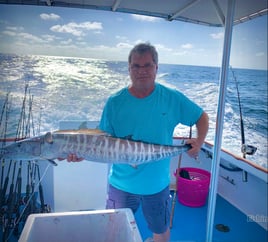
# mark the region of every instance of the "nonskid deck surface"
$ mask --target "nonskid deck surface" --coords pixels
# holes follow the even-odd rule
[[[213,242],[261,242],[268,241],[268,232],[256,223],[252,222],[252,220],[233,206],[220,196],[218,196],[217,200],[214,229],[213,234]],[[170,242],[206,242],[206,231],[207,205],[202,207],[195,208],[184,206],[177,201],[176,203]],[[142,214],[141,208],[140,207],[135,216],[142,238],[145,240],[152,235],[147,226]],[[217,225],[224,230],[229,228],[229,232],[221,232],[215,228]]]

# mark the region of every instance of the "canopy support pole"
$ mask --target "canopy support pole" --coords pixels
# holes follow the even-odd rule
[[[223,50],[221,71],[220,76],[220,84],[218,102],[218,106],[216,122],[216,128],[215,133],[213,157],[211,171],[210,191],[209,195],[208,208],[207,224],[206,237],[206,242],[211,242],[213,235],[214,222],[216,203],[218,183],[219,174],[221,146],[223,126],[224,121],[225,105],[226,94],[228,78],[229,60],[230,60],[231,44],[233,25],[233,20],[235,8],[235,0],[228,0],[227,16],[225,20],[224,41]]]

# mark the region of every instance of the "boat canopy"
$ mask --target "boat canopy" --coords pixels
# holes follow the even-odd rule
[[[42,6],[68,7],[73,8],[79,8],[101,10],[130,13],[162,18],[168,21],[176,20],[211,26],[217,27],[221,27],[225,25],[226,14],[228,5],[228,0],[163,0],[87,0],[30,0],[0,0],[1,4],[37,5]],[[236,24],[247,21],[259,16],[267,14],[267,0],[236,0],[235,7],[235,11],[233,19],[233,23]]]
[[[219,173],[220,157],[224,117],[226,94],[228,79],[229,64],[233,25],[245,22],[259,16],[268,14],[267,4],[267,0],[73,0],[8,0],[0,0],[0,4],[38,5],[41,6],[80,8],[111,11],[116,12],[122,12],[163,18],[169,21],[176,20],[217,27],[224,27],[224,40],[222,54],[222,61],[220,75],[220,85],[218,97],[218,106],[216,120],[216,124],[214,144],[213,159],[212,163],[208,211],[206,234],[206,241],[210,242],[213,241],[213,229],[216,205],[216,198]]]

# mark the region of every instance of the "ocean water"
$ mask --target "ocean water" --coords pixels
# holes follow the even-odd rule
[[[59,120],[99,120],[106,100],[110,95],[130,83],[128,72],[127,62],[118,62],[90,59],[43,56],[24,56],[0,54],[0,67],[1,71],[0,80],[0,137],[15,137],[21,129],[27,129],[30,136],[58,129]],[[262,166],[267,168],[267,71],[261,70],[233,69],[239,87],[246,144],[257,146],[257,152],[252,156],[246,157]],[[157,79],[160,83],[179,90],[201,106],[210,116],[210,127],[207,137],[207,141],[214,142],[216,119],[220,69],[215,67],[207,67],[160,64]],[[238,98],[234,77],[230,72],[226,104],[222,147],[236,154],[241,156],[241,134]],[[174,135],[189,136],[189,128],[179,124],[174,131]],[[26,99],[25,94],[26,85],[28,85]],[[18,126],[19,120],[23,121]],[[5,104],[8,99],[8,105]]]

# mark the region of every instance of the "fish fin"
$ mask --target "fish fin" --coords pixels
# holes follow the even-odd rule
[[[49,143],[50,144],[54,143],[53,142],[52,133],[51,132],[47,132],[44,137],[45,142]]]
[[[181,148],[186,150],[187,151],[191,149],[192,148],[191,144],[178,144],[176,145],[172,145],[175,147]]]
[[[122,138],[123,139],[135,141],[133,139],[133,135],[128,135]]]
[[[124,139],[137,142],[142,142],[147,143],[141,140],[134,139],[132,134],[130,135],[128,135],[122,138],[123,139]]]
[[[58,164],[52,159],[51,159],[44,157],[40,157],[41,160],[47,161],[53,165],[53,166],[57,166]]]
[[[187,150],[189,150],[193,147],[192,146],[191,144],[184,144],[183,146],[187,148]]]
[[[78,130],[83,129],[88,129],[87,125],[87,121],[83,121],[85,122],[82,122],[78,128]]]
[[[58,166],[58,165],[55,161],[51,159],[48,159],[46,160],[54,166]]]

